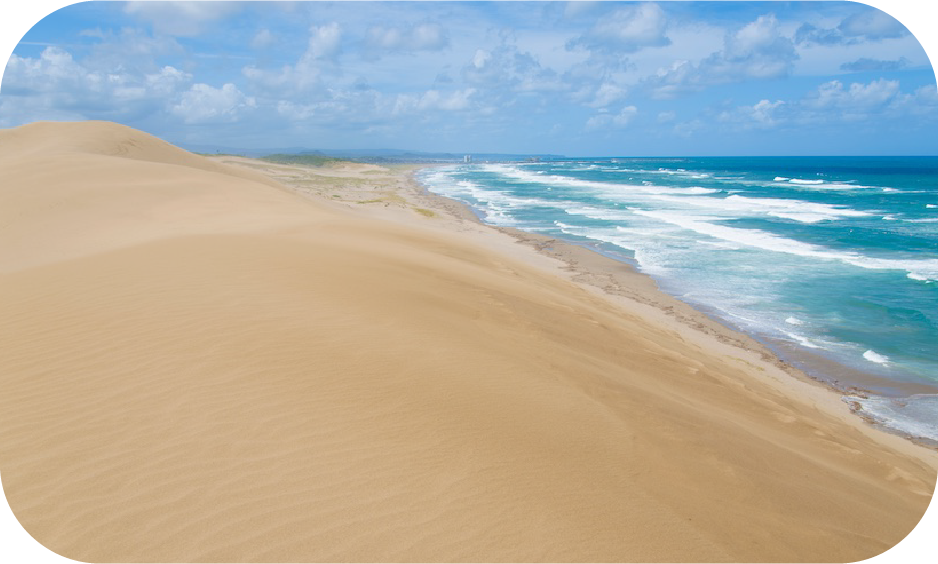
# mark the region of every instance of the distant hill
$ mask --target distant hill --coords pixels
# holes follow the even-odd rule
[[[301,147],[250,149],[213,145],[201,145],[181,144],[182,147],[192,152],[204,154],[229,154],[250,157],[268,157],[280,159],[299,156],[316,156],[349,159],[364,162],[463,162],[465,154],[471,155],[473,161],[517,161],[538,158],[544,160],[562,159],[564,155],[538,153],[522,154],[500,153],[470,153],[424,152],[420,151],[382,148],[376,149],[312,149]]]

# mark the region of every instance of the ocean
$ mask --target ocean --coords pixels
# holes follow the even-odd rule
[[[533,163],[486,163],[443,166],[421,170],[417,178],[429,191],[467,203],[487,223],[551,236],[587,246],[636,267],[654,278],[661,289],[763,342],[778,352],[796,350],[806,354],[782,357],[822,380],[829,376],[814,357],[897,384],[873,389],[868,398],[856,398],[865,414],[885,426],[910,435],[938,441],[938,393],[902,394],[903,384],[938,388],[938,157],[704,157],[698,158],[585,158]]]

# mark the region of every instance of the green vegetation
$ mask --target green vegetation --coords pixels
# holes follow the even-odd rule
[[[275,154],[266,156],[260,158],[260,160],[284,164],[295,164],[311,166],[322,166],[331,165],[343,162],[349,162],[343,159],[312,154]]]
[[[414,208],[417,212],[426,217],[431,218],[436,217],[437,214],[434,211],[422,208]]]

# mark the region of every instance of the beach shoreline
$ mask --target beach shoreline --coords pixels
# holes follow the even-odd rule
[[[468,203],[430,191],[418,178],[419,171],[448,165],[424,164],[391,165],[386,169],[402,175],[404,182],[397,181],[396,191],[416,209],[430,209],[461,223],[470,223],[485,231],[500,233],[536,254],[558,262],[553,272],[627,309],[642,308],[649,317],[689,330],[689,335],[700,334],[703,338],[702,346],[712,346],[715,342],[728,347],[727,351],[739,350],[748,356],[747,362],[763,363],[791,379],[792,387],[788,392],[827,404],[826,409],[840,413],[848,412],[859,427],[876,431],[928,450],[938,452],[938,442],[885,425],[866,412],[857,400],[879,395],[890,397],[938,393],[938,387],[922,384],[892,381],[845,366],[825,357],[765,335],[751,334],[706,309],[703,305],[686,302],[662,290],[651,275],[641,272],[636,265],[608,256],[598,249],[564,239],[486,223]],[[262,161],[230,157],[220,162],[263,168]],[[531,257],[521,252],[512,256],[531,262]],[[276,180],[291,186],[290,181],[274,176]],[[309,196],[300,186],[298,193]],[[785,378],[778,383],[785,389]],[[357,200],[355,204],[375,202]]]
[[[409,175],[414,169],[341,162],[312,167],[227,156],[199,158],[141,132],[104,122],[41,123],[1,132],[5,241],[0,247],[0,336],[6,345],[0,352],[0,459],[7,502],[26,531],[57,554],[90,561],[857,561],[895,547],[920,521],[934,494],[938,452],[865,424],[838,395],[811,380],[794,378],[773,358],[738,345],[744,338],[657,289],[650,278],[595,252],[482,225],[455,202],[424,193]]]
[[[782,370],[794,379],[818,385],[835,394],[865,423],[927,448],[938,449],[938,441],[914,435],[886,425],[864,411],[862,405],[854,400],[878,396],[889,398],[902,398],[917,394],[938,394],[938,386],[926,384],[891,380],[841,364],[825,356],[765,334],[751,333],[702,304],[686,302],[660,288],[651,275],[641,272],[635,264],[609,256],[600,249],[561,238],[527,232],[516,228],[488,224],[465,202],[432,192],[417,178],[418,168],[409,174],[416,189],[428,198],[434,208],[464,220],[473,221],[508,235],[537,252],[564,262],[572,280],[600,290],[610,297],[651,306],[674,318],[675,322],[695,329],[726,343],[756,354],[761,360]],[[421,169],[436,168],[443,165],[424,165]]]

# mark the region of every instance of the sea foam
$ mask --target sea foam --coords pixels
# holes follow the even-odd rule
[[[938,425],[934,416],[938,411],[938,395],[926,394],[917,394],[904,398],[890,398],[878,396],[872,396],[865,398],[850,396],[844,397],[844,401],[855,402],[861,406],[863,413],[882,425],[912,436],[938,441]]]
[[[863,353],[863,358],[871,362],[877,363],[883,365],[887,365],[889,362],[889,357],[884,355],[879,354],[872,350],[868,350]]]
[[[700,208],[705,208],[718,211],[732,218],[739,217],[751,217],[763,215],[796,221],[803,223],[812,223],[849,217],[863,217],[872,215],[867,212],[838,205],[809,202],[798,200],[747,197],[734,194],[723,198],[697,198],[687,197],[678,199],[665,196],[656,199],[681,205],[685,204]]]
[[[930,280],[938,280],[938,259],[890,259],[870,257],[851,251],[836,251],[828,248],[783,237],[757,229],[744,229],[708,222],[714,218],[664,211],[637,210],[633,213],[661,221],[716,238],[763,250],[789,254],[802,257],[836,261],[866,269],[879,270],[902,270]]]

